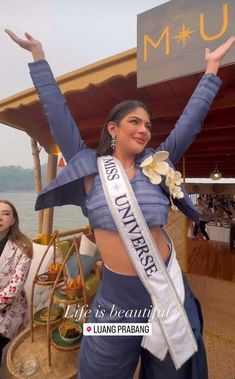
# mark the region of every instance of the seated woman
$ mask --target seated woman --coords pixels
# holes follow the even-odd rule
[[[19,230],[19,218],[16,209],[10,202],[0,199],[0,361],[1,363],[2,350],[11,338],[18,334],[18,333],[25,324],[27,312],[27,303],[24,289],[24,285],[28,274],[31,262],[33,248],[32,247],[32,242]]]

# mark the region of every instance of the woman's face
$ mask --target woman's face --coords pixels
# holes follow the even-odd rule
[[[117,126],[111,131],[112,135],[116,136],[116,146],[115,153],[118,154],[119,152],[131,155],[136,155],[141,153],[145,148],[149,141],[151,137],[151,124],[148,113],[142,108],[137,108],[132,111],[121,120],[118,126]]]
[[[3,234],[5,234],[15,222],[15,218],[14,218],[12,209],[8,204],[2,203],[0,201],[0,235]]]

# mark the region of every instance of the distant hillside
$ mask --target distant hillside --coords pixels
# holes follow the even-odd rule
[[[17,192],[26,191],[34,191],[35,187],[34,182],[34,172],[33,168],[31,169],[25,169],[19,166],[0,166],[0,192],[12,192],[19,191]],[[43,184],[45,181],[44,179],[46,175],[46,165],[42,165],[42,176]]]

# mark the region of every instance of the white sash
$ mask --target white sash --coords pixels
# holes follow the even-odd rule
[[[168,272],[143,216],[130,183],[120,162],[115,158],[111,156],[98,157],[98,168],[105,196],[115,223],[121,237],[139,277],[149,293],[153,304],[153,310],[149,320],[152,324],[153,332],[152,336],[145,336],[142,341],[142,346],[147,349],[160,360],[164,359],[168,350],[170,353],[176,368],[179,369],[197,350],[197,344],[183,306],[184,296],[184,290],[181,270],[175,257],[175,253],[173,248],[171,259],[168,266]],[[169,310],[167,317],[158,317],[162,310]]]

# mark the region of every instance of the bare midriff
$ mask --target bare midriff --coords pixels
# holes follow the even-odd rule
[[[110,269],[122,274],[129,275],[137,275],[136,271],[130,259],[127,251],[121,239],[119,234],[117,232],[99,229],[95,229],[94,231],[97,245],[101,255],[103,261],[105,265],[109,267]],[[167,243],[165,238],[164,233],[160,227],[156,227],[149,229],[161,255],[165,262],[169,254],[169,247]]]

